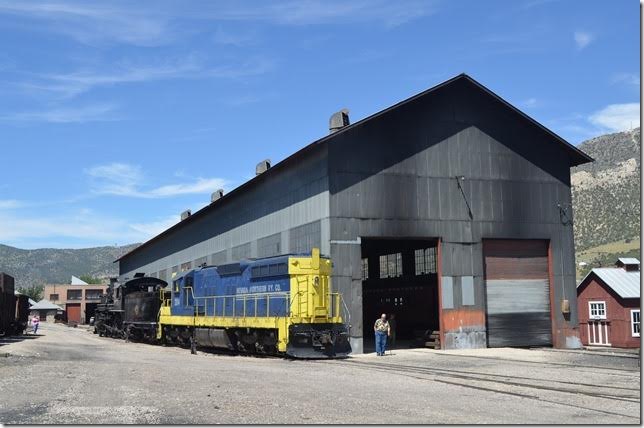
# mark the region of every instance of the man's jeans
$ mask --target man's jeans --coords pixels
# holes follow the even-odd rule
[[[387,337],[387,336],[386,332],[382,332],[378,331],[375,334],[376,351],[378,355],[384,355],[386,347]]]
[[[36,334],[39,326],[39,324],[34,324],[33,327],[33,334]]]

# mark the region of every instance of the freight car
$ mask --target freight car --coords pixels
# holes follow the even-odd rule
[[[162,291],[168,284],[164,281],[156,278],[137,275],[135,278],[121,285],[117,283],[112,283],[105,294],[101,297],[101,301],[97,306],[95,318],[94,332],[102,336],[108,336],[126,339],[141,340],[152,342],[156,340],[157,321],[162,299]]]
[[[27,327],[29,306],[28,297],[20,293],[15,293],[14,278],[6,273],[0,272],[0,336],[22,334]]]
[[[14,282],[14,277],[2,272],[0,275],[0,335],[9,335],[13,334],[13,326],[15,319],[15,305]]]
[[[250,353],[287,355],[298,358],[337,357],[347,356],[351,351],[347,328],[340,313],[343,306],[341,295],[331,291],[330,277],[332,266],[331,260],[320,256],[319,249],[315,248],[308,255],[287,255],[218,266],[206,266],[183,273],[173,280],[170,297],[164,299],[160,310],[157,337],[162,342],[186,345],[190,344],[193,351],[199,346],[221,348]]]

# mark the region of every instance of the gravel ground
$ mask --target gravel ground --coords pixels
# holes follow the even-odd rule
[[[131,343],[96,336],[84,329],[41,323],[42,335],[21,340],[0,340],[0,422],[7,424],[92,424],[144,424],[321,423],[435,424],[510,423],[640,424],[640,361],[633,355],[590,352],[567,352],[554,350],[488,349],[460,351],[396,350],[387,356],[359,355],[343,360],[296,361],[281,359],[220,355],[203,352],[193,355],[186,349]]]

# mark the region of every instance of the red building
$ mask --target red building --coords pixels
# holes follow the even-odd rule
[[[640,346],[640,261],[634,258],[620,258],[617,262],[615,268],[595,268],[581,281],[577,288],[579,323],[582,343],[587,346],[608,346],[624,348],[636,348]]]

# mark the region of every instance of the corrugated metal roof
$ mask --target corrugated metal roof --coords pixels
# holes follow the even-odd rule
[[[56,305],[45,299],[43,299],[31,307],[30,306],[30,310],[62,310],[61,306]]]
[[[114,263],[140,251],[148,245],[173,231],[182,227],[211,211],[220,207],[245,189],[258,183],[287,166],[309,151],[326,143],[346,132],[361,126],[416,99],[430,94],[441,88],[463,79],[470,82],[475,86],[503,104],[533,125],[545,132],[557,142],[565,147],[570,152],[570,167],[594,161],[591,157],[505,100],[495,93],[465,73],[462,73],[445,81],[354,123],[343,127],[335,132],[324,136],[308,145],[274,165],[265,172],[254,177],[227,193],[217,200],[207,205],[184,220],[177,223],[115,260]]]
[[[640,263],[640,261],[636,258],[618,258],[618,261],[625,265],[631,265],[635,264],[639,265]]]
[[[578,287],[585,283],[587,278],[593,274],[597,275],[602,281],[622,298],[640,298],[640,271],[627,271],[621,268],[595,268],[579,283]]]

